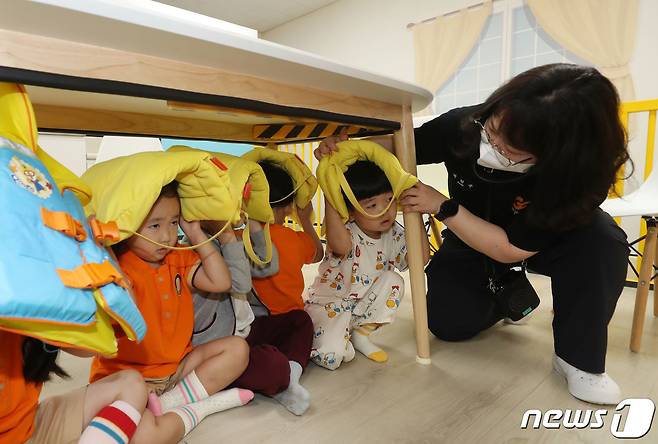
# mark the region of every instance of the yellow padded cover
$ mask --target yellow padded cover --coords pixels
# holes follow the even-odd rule
[[[83,205],[87,204],[91,195],[90,189],[73,173],[50,156],[38,146],[38,130],[31,102],[23,85],[11,83],[0,82],[0,135],[33,151],[44,164],[62,192],[67,188],[76,195]]]
[[[231,181],[232,193],[237,196],[244,196],[245,187],[248,187],[248,198],[244,200],[243,208],[246,212],[249,218],[258,221],[265,223],[274,223],[273,213],[269,201],[269,185],[262,169],[256,162],[243,158],[224,153],[206,152],[206,153],[215,157],[228,167],[228,173]],[[170,147],[168,152],[205,152],[190,147],[179,145]]]
[[[99,306],[96,312],[96,321],[86,325],[73,325],[32,322],[28,320],[2,319],[2,329],[26,336],[34,337],[56,346],[67,348],[74,348],[99,353],[105,356],[116,356],[119,349],[112,324],[112,318]],[[94,295],[97,299],[98,291],[94,290]],[[136,338],[128,336],[132,341]]]
[[[241,157],[255,162],[268,161],[275,164],[283,169],[289,174],[292,179],[295,192],[295,202],[297,207],[304,208],[310,203],[317,190],[318,182],[306,164],[294,154],[280,151],[272,148],[255,147],[252,151],[246,153]]]
[[[178,193],[180,197],[182,215],[187,220],[218,220],[235,221],[239,220],[239,208],[241,197],[233,195],[228,170],[213,162],[213,156],[202,151],[186,152],[144,152],[117,158],[95,164],[81,177],[92,189],[92,200],[86,208],[87,214],[93,214],[101,222],[116,221],[120,231],[120,240],[126,239],[137,231],[157,199],[163,186],[175,180],[178,182]]]
[[[255,263],[261,266],[271,262],[272,252],[269,224],[274,222],[273,212],[269,202],[269,185],[262,169],[257,163],[243,158],[224,153],[209,153],[224,164],[228,169],[233,194],[244,198],[246,187],[249,189],[247,198],[243,199],[243,209],[247,219],[253,219],[266,224],[264,229],[266,244],[266,255],[263,260],[256,254],[251,243],[249,225],[245,220],[245,228],[243,232],[243,238],[245,250],[249,258]],[[170,147],[169,151],[178,152],[202,151],[186,146],[178,145]]]
[[[37,143],[38,131],[32,105],[23,85],[12,83],[0,82],[0,134],[4,137],[10,140],[30,149],[35,153],[37,150]]]
[[[404,170],[395,156],[380,145],[369,140],[349,140],[337,143],[338,150],[327,156],[323,157],[318,166],[316,173],[320,186],[329,202],[336,210],[344,222],[349,221],[349,213],[341,191],[343,190],[355,209],[363,214],[367,214],[358,203],[344,176],[344,172],[354,163],[360,160],[368,160],[373,162],[382,169],[391,184],[395,199],[399,198],[400,194],[417,183],[418,179]]]

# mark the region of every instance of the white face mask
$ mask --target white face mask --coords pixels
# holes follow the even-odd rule
[[[490,144],[484,141],[480,145],[480,156],[477,161],[477,164],[486,168],[517,173],[525,173],[535,164],[529,163],[520,163],[509,166],[502,163],[497,154]]]

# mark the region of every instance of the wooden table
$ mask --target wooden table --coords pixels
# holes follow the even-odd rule
[[[26,84],[32,100],[40,130],[92,134],[138,135],[267,144],[295,143],[320,139],[346,128],[351,135],[394,134],[396,154],[405,169],[416,175],[412,113],[425,107],[432,99],[432,94],[419,86],[353,68],[304,52],[270,42],[223,30],[212,19],[194,20],[194,14],[182,13],[156,3],[129,2],[118,0],[4,0],[0,17],[0,80]],[[429,364],[429,342],[421,245],[423,233],[419,214],[404,214],[417,344],[417,361]]]

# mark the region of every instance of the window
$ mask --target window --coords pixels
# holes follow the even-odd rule
[[[549,36],[537,23],[528,6],[512,9],[512,24],[510,64],[510,78],[533,67],[553,63],[575,63],[583,65],[589,65],[589,63],[562,47]]]
[[[457,71],[436,94],[435,109],[439,115],[453,108],[482,102],[501,82],[501,66],[503,42],[503,13],[494,13],[488,19],[479,42],[473,49],[462,66]]]
[[[434,110],[436,114],[441,114],[453,108],[481,103],[499,86],[508,79],[530,68],[550,63],[562,62],[584,64],[589,63],[563,48],[548,35],[537,23],[529,8],[519,0],[499,0],[494,3],[494,9],[485,26],[479,41],[468,56],[463,64],[435,95]]]

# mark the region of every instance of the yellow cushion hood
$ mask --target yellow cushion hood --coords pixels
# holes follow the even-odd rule
[[[341,189],[351,202],[354,208],[365,214],[346,181],[344,175],[349,166],[360,160],[368,160],[373,162],[382,169],[391,184],[395,199],[399,198],[401,193],[415,185],[418,179],[404,170],[395,156],[380,145],[369,140],[350,140],[337,143],[338,150],[327,156],[323,157],[318,166],[316,173],[320,186],[329,202],[337,211],[345,223],[349,220],[349,213]]]
[[[273,148],[256,147],[251,151],[246,153],[241,157],[255,162],[268,161],[275,164],[283,169],[289,174],[292,179],[295,192],[295,202],[298,207],[303,208],[307,206],[311,201],[317,190],[318,184],[317,180],[313,175],[308,166],[300,159],[295,154],[279,151]]]
[[[233,195],[227,167],[213,155],[200,151],[190,151],[172,152],[144,152],[117,158],[96,164],[81,177],[91,188],[93,197],[86,209],[88,214],[94,214],[100,222],[116,221],[120,231],[120,240],[126,239],[139,229],[159,195],[163,186],[175,180],[178,182],[178,193],[180,197],[182,215],[187,220],[219,220],[234,221],[239,219],[239,208],[241,197]]]
[[[228,169],[228,174],[231,182],[232,192],[234,196],[242,196],[244,199],[243,210],[245,210],[249,218],[255,220],[265,223],[272,223],[274,219],[272,210],[269,204],[269,185],[262,169],[256,162],[243,158],[224,153],[207,152],[195,149],[187,146],[178,145],[170,147],[168,152],[204,152],[209,155],[213,156],[223,163]]]

